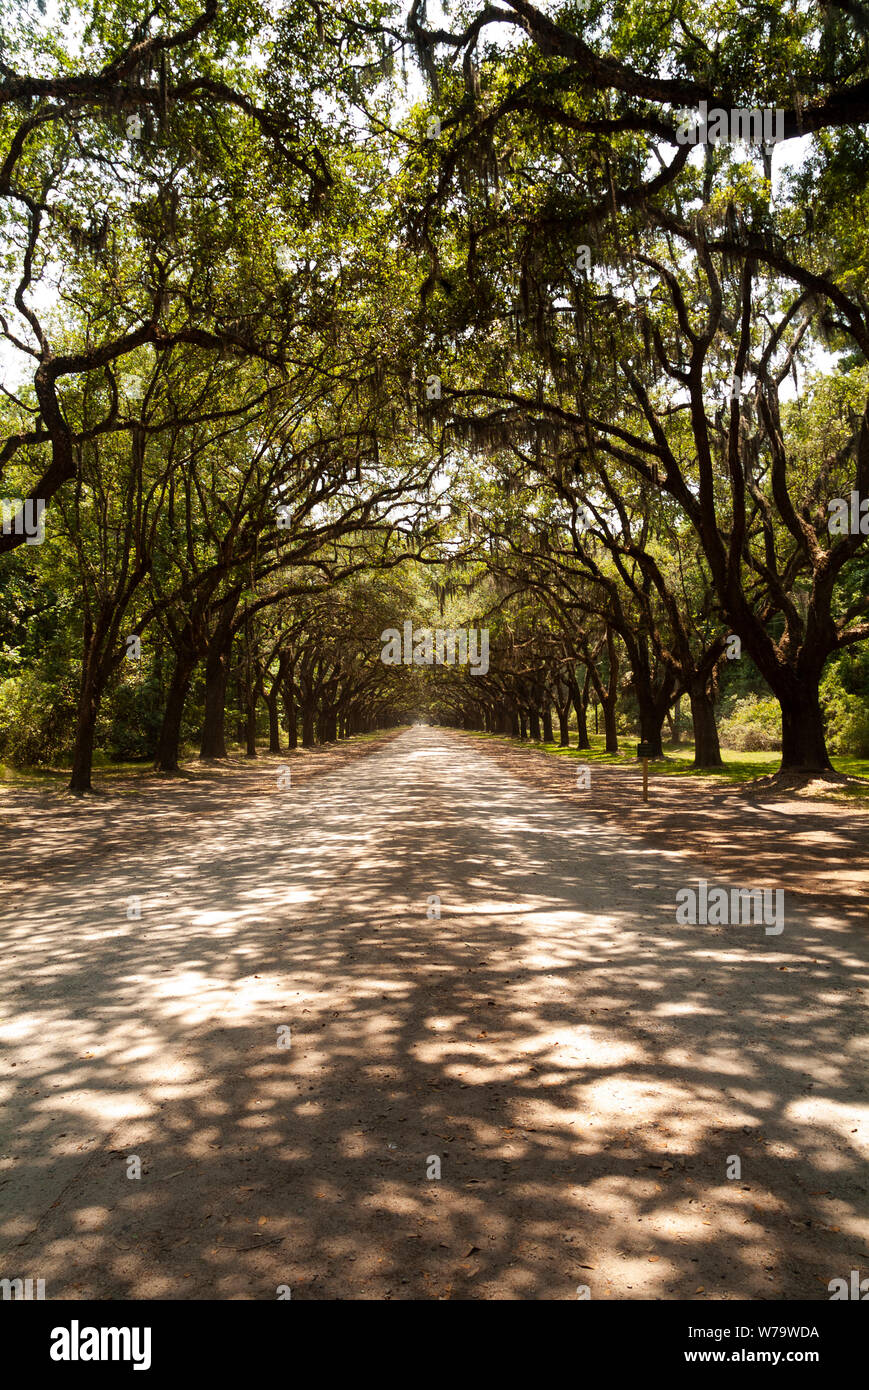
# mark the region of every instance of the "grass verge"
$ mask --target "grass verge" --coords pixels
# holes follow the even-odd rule
[[[780,766],[779,754],[722,749],[724,767],[719,769],[696,769],[693,765],[694,749],[693,744],[683,742],[678,745],[664,744],[664,759],[650,762],[650,771],[656,776],[689,776],[713,785],[750,783],[758,778],[776,773]],[[541,742],[467,730],[480,739],[500,741],[524,749],[532,749],[582,763],[608,764],[614,766],[637,766],[637,761],[632,752],[625,750],[615,754],[605,752],[603,734],[590,734],[591,747],[587,749],[564,748],[555,743]],[[831,760],[836,771],[847,775],[866,779],[865,786],[854,784],[837,787],[830,786],[803,794],[813,799],[864,802],[869,810],[869,759],[834,755]]]

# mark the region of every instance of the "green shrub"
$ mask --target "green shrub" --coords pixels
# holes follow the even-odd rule
[[[719,740],[723,747],[741,751],[772,751],[781,749],[781,717],[780,706],[775,698],[762,699],[754,695],[749,695],[737,700],[729,716],[721,721],[719,728]]]
[[[140,680],[130,679],[120,681],[105,701],[104,717],[107,727],[105,738],[111,760],[118,761],[133,761],[146,759],[154,756],[162,720],[163,694],[160,682],[152,674]]]
[[[821,702],[825,717],[828,746],[831,752],[862,757],[869,756],[869,645],[859,644],[836,654],[827,665],[821,684]]]
[[[14,766],[45,764],[61,760],[69,753],[68,738],[75,721],[76,701],[72,690],[41,680],[38,672],[31,670],[21,672],[0,683],[0,759]]]
[[[826,722],[827,741],[829,750],[834,753],[865,757],[869,756],[869,706],[862,696],[850,693],[841,688],[827,689],[823,695],[822,700]]]

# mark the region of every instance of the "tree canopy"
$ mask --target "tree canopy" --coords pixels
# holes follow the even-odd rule
[[[0,757],[15,763],[69,763],[73,790],[90,789],[94,756],[151,759],[168,774],[190,744],[205,758],[325,741],[420,717],[531,737],[589,744],[589,712],[601,717],[608,751],[632,734],[661,754],[665,725],[690,724],[698,767],[721,764],[720,722],[744,708],[779,724],[783,771],[830,771],[830,751],[869,756],[869,304],[865,292],[869,95],[869,12],[853,1],[755,0],[710,8],[693,0],[452,3],[356,1],[333,8],[314,0],[170,0],[151,9],[71,0],[61,5],[12,5],[0,44],[0,491],[5,499],[0,547]],[[424,632],[487,633],[486,662],[428,660]],[[384,634],[408,624],[425,659],[384,662]]]

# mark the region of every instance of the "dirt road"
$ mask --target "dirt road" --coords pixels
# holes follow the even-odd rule
[[[703,878],[734,887],[776,887],[770,879],[732,884],[717,869],[593,822],[569,794],[543,792],[458,735],[417,726],[372,754],[303,783],[279,786],[280,759],[264,759],[178,804],[164,788],[106,806],[52,806],[41,796],[29,854],[21,825],[3,859],[22,885],[3,901],[0,1038],[5,1058],[0,1081],[0,1276],[45,1278],[47,1298],[272,1298],[289,1288],[293,1298],[577,1298],[702,1298],[827,1299],[829,1279],[867,1273],[866,936],[854,922],[786,897],[784,931],[767,936],[762,925],[676,925],[675,893]]]

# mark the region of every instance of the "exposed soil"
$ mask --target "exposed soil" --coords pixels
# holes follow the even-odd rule
[[[589,787],[577,788],[579,761],[501,740],[461,735],[507,770],[536,786],[566,797],[596,823],[619,826],[655,847],[694,853],[735,880],[780,887],[792,894],[813,896],[869,927],[869,816],[864,809],[839,801],[802,798],[798,793],[805,788],[805,778],[792,785],[777,778],[729,786],[679,775],[656,776],[650,769],[649,802],[643,804],[641,765],[620,767],[594,762],[587,764]],[[809,790],[820,790],[820,781]]]
[[[837,845],[802,837],[808,822],[723,797],[718,836],[697,792],[655,783],[649,810],[630,806],[632,772],[592,770],[592,798],[565,785],[557,761],[418,726],[360,758],[314,753],[323,772],[279,789],[276,758],[212,768],[188,782],[150,783],[83,802],[20,787],[4,793],[7,827],[3,864],[19,881],[3,902],[0,1035],[7,1058],[0,1080],[0,1274],[46,1279],[47,1297],[273,1299],[289,1288],[294,1299],[572,1299],[586,1286],[593,1299],[828,1299],[830,1279],[867,1273],[865,930],[851,886],[860,834],[844,816],[809,813],[810,835],[828,828]],[[701,876],[778,885],[810,854],[812,880],[830,880],[830,900],[793,892],[779,936],[758,925],[680,926],[674,920],[675,893]]]

